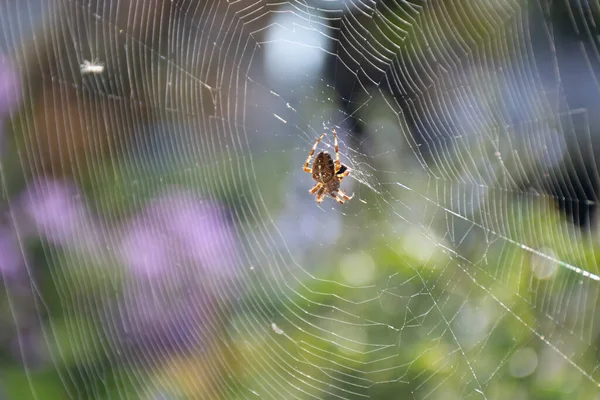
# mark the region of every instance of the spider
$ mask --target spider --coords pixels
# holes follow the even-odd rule
[[[327,193],[334,198],[341,204],[353,198],[353,195],[348,197],[343,190],[340,190],[340,184],[344,177],[348,176],[351,170],[345,165],[341,163],[339,155],[339,150],[336,130],[334,129],[335,156],[336,156],[335,164],[330,154],[326,151],[319,152],[313,163],[311,168],[308,167],[310,161],[315,152],[317,146],[326,134],[324,132],[315,143],[303,167],[304,171],[312,174],[312,178],[317,182],[315,186],[308,191],[312,195],[316,195],[316,200],[319,205],[322,201]]]

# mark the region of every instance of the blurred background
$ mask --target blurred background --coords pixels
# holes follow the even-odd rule
[[[291,1],[219,0],[3,0],[0,9],[0,399],[600,399],[600,248],[597,216],[600,149],[600,4],[590,0]],[[318,136],[328,134],[318,147],[333,154],[333,129],[339,135],[341,160],[352,170],[341,187],[354,198],[342,206],[329,197],[319,205],[308,192],[315,182],[301,168]]]

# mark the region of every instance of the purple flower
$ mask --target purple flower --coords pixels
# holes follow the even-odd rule
[[[79,194],[75,186],[62,181],[45,179],[41,179],[31,182],[23,198],[25,213],[37,229],[37,233],[55,245],[66,245],[78,241],[90,239],[89,235],[87,211],[82,202]]]
[[[124,225],[121,246],[122,259],[132,274],[125,287],[125,293],[117,306],[122,316],[116,328],[121,332],[119,344],[123,357],[139,359],[140,354],[145,355],[147,362],[152,362],[155,357],[164,357],[164,351],[182,352],[207,345],[218,330],[228,303],[231,281],[235,274],[237,243],[235,232],[228,220],[224,209],[215,203],[204,200],[188,192],[171,189],[150,202],[146,208]]]
[[[134,220],[123,243],[125,258],[133,269],[140,272],[146,267],[148,275],[155,275],[158,267],[173,268],[177,265],[186,265],[193,264],[195,270],[199,267],[207,274],[228,278],[235,276],[235,268],[237,249],[237,242],[234,230],[228,222],[223,208],[214,203],[199,198],[187,192],[176,191],[158,197],[151,202],[143,213],[143,217]]]
[[[23,257],[16,233],[11,229],[4,227],[0,227],[0,277],[15,277],[24,267]]]
[[[133,272],[139,275],[146,275],[150,277],[155,277],[163,273],[167,270],[169,262],[169,253],[167,245],[168,241],[161,234],[158,230],[153,228],[148,222],[141,218],[136,218],[127,229],[122,241],[122,255],[127,265],[131,268]]]
[[[167,222],[167,228],[180,242],[190,258],[200,265],[206,271],[219,276],[232,277],[235,273],[236,240],[231,225],[227,222],[223,208],[214,203],[199,199],[186,193],[166,197],[161,200],[173,205],[170,217]]]

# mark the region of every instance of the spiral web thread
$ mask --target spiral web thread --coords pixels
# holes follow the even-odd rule
[[[251,1],[63,1],[31,2],[0,5],[3,53],[12,55],[24,79],[18,91],[24,106],[10,111],[11,128],[19,133],[13,158],[3,155],[2,184],[8,218],[26,270],[17,280],[3,270],[5,289],[27,377],[35,376],[35,363],[27,357],[30,324],[22,315],[35,315],[46,364],[53,366],[67,398],[103,398],[105,391],[119,398],[157,398],[158,394],[213,398],[380,398],[404,391],[416,398],[498,398],[511,380],[528,375],[532,363],[541,386],[560,378],[581,390],[595,391],[600,382],[596,357],[598,281],[593,231],[568,224],[555,210],[557,200],[577,209],[596,203],[596,197],[576,198],[583,181],[598,178],[594,169],[570,177],[568,169],[590,159],[598,100],[577,108],[565,101],[560,75],[553,75],[560,43],[546,17],[552,10],[544,3],[450,0],[442,2],[368,1],[281,2]],[[320,133],[328,133],[320,148],[333,152],[333,128],[339,133],[341,158],[353,171],[341,186],[356,198],[341,207],[328,198],[319,206],[307,192],[314,182],[300,167]],[[266,69],[272,60],[283,61],[282,45],[302,50],[334,72],[299,73],[297,86],[286,87],[287,70]],[[586,72],[594,78],[598,59],[592,7],[573,0],[564,7],[580,21],[579,34],[590,42],[576,49],[588,60]],[[51,198],[60,203],[68,226],[34,217],[37,209],[54,210]],[[553,195],[543,190],[545,182],[564,179],[565,189]],[[44,237],[36,259],[25,248],[31,237]],[[15,165],[29,182],[27,190],[14,189]],[[181,236],[168,250],[155,251],[177,230]],[[96,72],[82,71],[85,60],[99,67]],[[23,310],[22,298],[33,299],[31,309]],[[29,379],[34,398],[44,398],[33,383]],[[39,286],[43,275],[53,289]],[[361,124],[364,135],[350,135]]]

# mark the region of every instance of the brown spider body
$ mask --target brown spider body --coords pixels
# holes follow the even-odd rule
[[[329,182],[333,179],[335,170],[333,158],[331,156],[328,152],[320,152],[315,158],[312,167],[312,176],[315,181],[325,184]]]
[[[343,178],[349,175],[350,169],[345,165],[341,163],[339,156],[339,151],[336,131],[334,130],[335,151],[336,157],[335,163],[330,153],[324,151],[320,152],[315,158],[311,168],[307,167],[315,151],[318,144],[325,134],[321,135],[314,145],[309,155],[303,168],[305,172],[311,173],[313,179],[317,182],[315,186],[308,192],[314,195],[316,192],[317,203],[321,203],[326,193],[334,198],[341,204],[350,199],[354,196],[347,196],[344,192],[340,190],[340,185]]]

